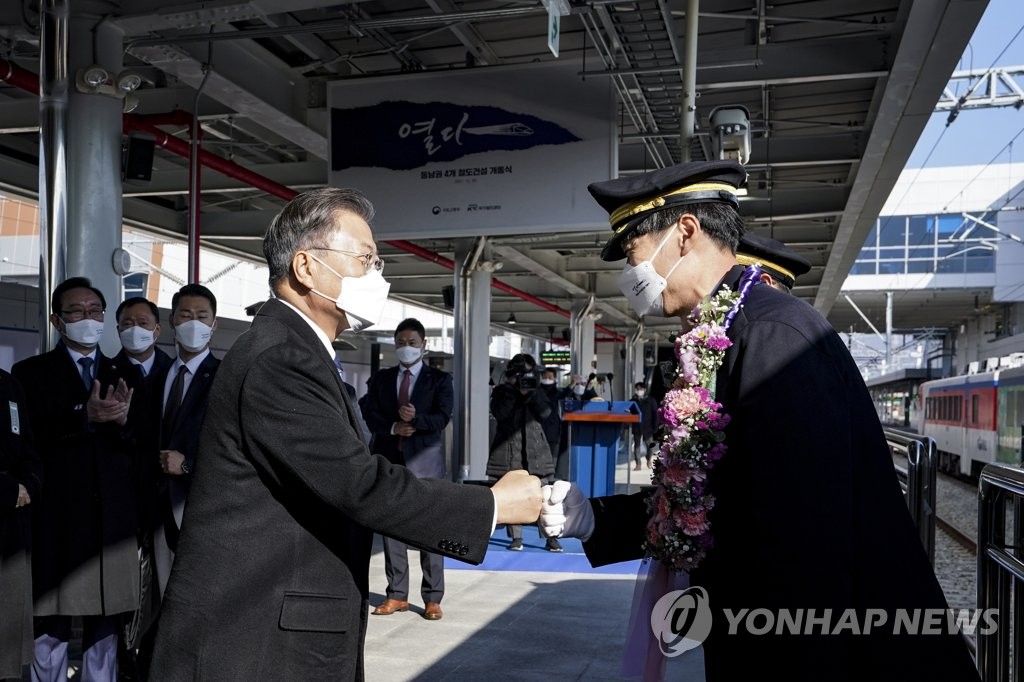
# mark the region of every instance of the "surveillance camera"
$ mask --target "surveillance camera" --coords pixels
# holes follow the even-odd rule
[[[735,160],[742,164],[749,162],[751,142],[751,136],[748,110],[741,106],[722,106],[713,110],[710,115],[712,142],[717,158]]]

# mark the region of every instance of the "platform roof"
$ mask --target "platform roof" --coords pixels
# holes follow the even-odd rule
[[[688,147],[694,160],[711,157],[708,114],[717,105],[744,105],[750,112],[753,131],[749,194],[742,205],[749,229],[788,242],[814,264],[795,290],[843,330],[864,327],[850,306],[836,303],[844,279],[988,4],[983,0],[780,0],[705,0],[699,3],[697,134]],[[547,44],[547,13],[539,2],[424,0],[261,0],[171,4],[155,0],[123,0],[112,20],[125,31],[125,65],[139,68],[146,80],[137,114],[156,114],[191,108],[207,62],[214,64],[198,106],[208,148],[297,191],[325,184],[326,178],[325,84],[329,81],[405,73],[499,66],[553,60]],[[611,78],[617,93],[619,174],[629,174],[678,162],[685,2],[662,0],[571,0],[561,23],[560,59],[584,59],[588,78]],[[568,311],[594,292],[603,335],[629,333],[637,320],[615,285],[622,264],[603,263],[598,256],[605,232],[499,236],[490,240],[506,290],[494,290],[493,323],[501,327],[514,312],[518,330],[545,336],[568,327],[568,318],[506,292],[511,287]],[[202,177],[203,243],[247,258],[259,258],[259,236],[283,200],[209,170]],[[0,184],[31,196],[38,184],[38,100],[27,92],[0,82]],[[158,149],[151,182],[125,185],[125,221],[164,234],[186,234],[187,161]],[[451,270],[393,245],[381,244],[394,296],[440,309],[442,287],[452,282]],[[0,40],[9,59],[22,68],[39,72],[38,18],[20,2],[0,6]],[[410,240],[422,249],[453,259],[453,239]],[[647,320],[646,329],[667,334],[677,326],[673,321]],[[903,296],[907,313],[921,307],[913,296]],[[184,137],[185,127],[171,125],[165,131]],[[76,7],[109,7],[108,3],[70,3]]]

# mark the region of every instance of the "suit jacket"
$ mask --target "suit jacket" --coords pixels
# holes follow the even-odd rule
[[[0,621],[0,678],[20,678],[23,663],[32,661],[33,620],[30,553],[31,543],[31,507],[40,497],[42,482],[42,466],[33,449],[31,425],[24,395],[19,383],[9,374],[0,369],[0,601],[4,613]],[[25,486],[31,499],[30,506],[16,508],[20,484]]]
[[[127,384],[134,390],[129,417],[129,425],[133,439],[138,445],[134,458],[140,535],[139,540],[140,544],[147,542],[146,533],[154,527],[157,495],[163,475],[155,451],[158,435],[154,429],[159,428],[159,421],[154,421],[152,414],[154,396],[162,394],[162,377],[174,360],[160,348],[154,348],[154,359],[149,374],[143,375],[139,366],[132,362],[124,348],[114,358],[115,364],[124,370]]]
[[[157,378],[175,361],[168,354],[159,348],[154,348],[154,357],[153,364],[148,374],[143,376],[139,367],[129,357],[126,351],[122,348],[114,357],[114,361],[117,366],[125,368],[126,380],[135,391],[135,397],[133,397],[133,406],[136,399],[142,396],[140,394],[143,390],[148,396],[157,384]],[[161,383],[158,388],[163,388]],[[146,401],[140,401],[141,405]]]
[[[184,455],[189,468],[194,471],[197,461],[201,428],[205,417],[210,389],[220,362],[211,352],[201,362],[184,395],[168,434],[163,432],[163,393],[168,374],[173,366],[174,360],[164,368],[155,379],[155,388],[151,408],[158,435],[158,448],[177,450]]]
[[[447,469],[443,448],[443,432],[451,418],[453,407],[453,382],[450,374],[424,364],[411,392],[410,403],[416,408],[416,416],[413,423],[417,431],[403,440],[402,451],[398,450],[399,437],[390,434],[393,423],[399,421],[397,388],[399,365],[379,371],[372,380],[362,405],[362,415],[373,435],[371,451],[386,456],[390,462],[406,466],[415,474],[422,477],[445,478]]]
[[[835,680],[978,679],[964,642],[956,635],[893,636],[896,608],[946,608],[946,602],[910,519],[870,395],[845,345],[823,317],[803,301],[767,286],[754,286],[727,334],[733,342],[718,373],[715,396],[732,419],[726,430],[727,453],[708,473],[707,483],[717,502],[708,516],[715,544],[690,581],[706,589],[715,620],[703,648],[708,682],[753,679],[772,673],[790,680]],[[833,627],[844,609],[886,609],[890,629],[874,628],[869,635],[775,636],[729,635],[724,610],[767,608],[777,614],[781,608],[832,609]],[[641,557],[647,513],[641,495],[595,499],[596,531],[584,547],[594,565]],[[743,268],[733,268],[723,281],[734,289]]]
[[[16,363],[11,371],[24,388],[37,453],[42,461],[47,484],[38,500],[33,498],[33,584],[36,616],[114,614],[136,609],[139,595],[135,453],[137,448],[128,429],[112,423],[89,423],[85,404],[90,396],[81,379],[80,370],[61,341],[52,351]],[[94,375],[100,382],[102,392],[128,374],[128,368],[119,366],[98,352]]]
[[[242,335],[223,359],[212,388],[200,443],[202,461],[196,470],[170,581],[164,600],[152,667],[151,680],[297,680],[362,679],[362,650],[368,613],[368,572],[373,530],[416,547],[478,564],[486,553],[494,506],[489,490],[418,477],[368,450],[357,432],[355,413],[331,357],[313,330],[288,305],[272,299],[259,310],[249,331]]]

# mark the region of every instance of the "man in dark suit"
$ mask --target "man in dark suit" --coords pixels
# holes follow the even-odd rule
[[[105,298],[86,278],[75,277],[57,285],[52,296],[50,322],[62,335],[55,349],[15,364],[11,372],[24,386],[28,414],[47,485],[38,499],[33,499],[33,585],[36,621],[35,658],[32,668],[33,680],[66,679],[72,615],[83,617],[83,679],[115,681],[117,674],[116,648],[118,615],[136,609],[139,593],[136,497],[133,461],[134,447],[126,426],[132,393],[123,376],[128,367],[119,367],[97,350],[104,326]]]
[[[368,223],[374,210],[366,198],[354,190],[327,188],[300,194],[273,220],[263,243],[274,297],[259,310],[249,331],[242,335],[223,359],[210,394],[206,420],[199,440],[202,459],[195,471],[171,577],[164,600],[150,680],[290,680],[363,679],[363,643],[368,615],[368,571],[373,531],[468,562],[481,562],[495,523],[535,522],[540,508],[540,481],[522,472],[512,472],[490,489],[419,477],[383,457],[370,454],[358,434],[353,408],[333,360],[332,340],[347,329],[359,330],[377,321],[389,292]]]
[[[154,303],[143,297],[134,297],[125,300],[118,306],[115,315],[122,350],[114,357],[115,363],[123,367],[133,367],[137,370],[135,379],[145,379],[145,384],[154,384],[155,378],[166,372],[173,359],[155,345],[161,333],[159,310]],[[144,382],[132,380],[131,386],[138,389]],[[136,395],[135,400],[145,403],[145,399],[140,395]]]
[[[19,382],[8,373],[0,369],[0,601],[3,605],[3,616],[0,620],[0,679],[14,678],[21,679],[24,665],[31,661],[33,649],[31,559],[31,502],[40,496],[43,475],[42,466],[34,450],[29,416],[23,391]]]
[[[761,283],[751,287],[727,332],[731,344],[716,375],[714,397],[731,420],[725,430],[725,456],[702,471],[692,471],[676,459],[660,461],[675,481],[697,482],[684,493],[699,496],[698,507],[686,507],[682,497],[650,527],[646,493],[583,500],[577,488],[559,482],[550,491],[553,509],[546,510],[541,530],[557,529],[561,506],[569,535],[585,538],[584,550],[594,566],[642,557],[645,538],[676,518],[708,520],[707,555],[689,575],[712,616],[703,650],[708,682],[772,678],[794,680],[977,680],[977,673],[962,637],[945,622],[929,634],[909,634],[897,625],[897,612],[922,617],[921,609],[946,610],[947,605],[902,498],[889,451],[870,396],[845,345],[824,318],[805,302]],[[744,228],[735,191],[747,180],[744,168],[728,160],[677,165],[648,174],[590,185],[591,192],[610,214],[614,233],[602,252],[603,259],[629,261],[620,285],[638,314],[687,317],[692,309],[723,286],[736,291],[746,268],[736,263],[735,248]],[[728,615],[765,608],[771,620],[799,613],[808,615],[801,635],[777,630],[753,634],[742,617],[730,625]],[[885,624],[864,629],[864,612],[885,613]],[[855,624],[836,628],[843,615],[850,614]],[[705,493],[714,497],[712,509],[703,508]],[[825,628],[811,618],[830,620]],[[635,614],[646,624],[648,614]]]
[[[173,359],[155,345],[161,331],[159,308],[145,297],[132,297],[120,303],[115,313],[118,333],[122,348],[114,358],[115,364],[126,370],[126,380],[134,392],[128,423],[137,447],[133,455],[137,485],[139,540],[142,567],[140,578],[144,583],[141,588],[139,611],[133,624],[139,636],[149,627],[158,606],[157,584],[153,571],[153,535],[158,517],[158,493],[163,476],[159,470],[155,453],[157,442],[159,422],[151,417],[152,404],[159,401],[164,379]],[[133,654],[139,643],[136,635],[119,648],[121,669],[130,675],[143,662]],[[122,634],[133,631],[130,626]]]
[[[445,478],[447,470],[443,445],[443,432],[451,417],[453,406],[453,383],[450,375],[423,363],[425,332],[423,325],[415,318],[407,318],[397,326],[394,337],[398,365],[378,372],[371,381],[363,407],[363,416],[373,435],[370,451],[383,455],[391,462],[405,466],[418,477]],[[385,570],[388,582],[386,600],[374,609],[373,615],[388,615],[408,609],[409,579],[408,546],[400,541],[384,536]],[[440,605],[444,592],[444,558],[433,552],[421,551],[423,617],[428,620],[439,620],[444,616]]]
[[[157,378],[158,393],[151,409],[158,437],[156,461],[162,474],[159,488],[157,525],[154,541],[155,566],[161,595],[165,592],[181,526],[184,508],[198,459],[200,430],[206,413],[209,391],[220,362],[210,351],[210,344],[216,325],[216,298],[208,288],[199,284],[187,284],[173,295],[170,322],[176,341],[177,357]]]

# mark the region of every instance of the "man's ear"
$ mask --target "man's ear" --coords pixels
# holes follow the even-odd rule
[[[295,278],[297,282],[310,289],[315,287],[313,272],[315,268],[315,262],[306,251],[300,251],[293,255],[291,263],[292,274]]]
[[[49,320],[52,326],[60,332],[60,323],[61,319],[56,313],[50,313]]]
[[[672,228],[678,232],[677,236],[679,248],[679,253],[682,257],[686,255],[695,247],[695,242],[694,238],[701,232],[701,227],[697,218],[691,214],[686,213],[679,218]]]

